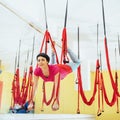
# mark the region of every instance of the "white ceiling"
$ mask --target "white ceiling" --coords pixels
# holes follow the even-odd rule
[[[14,61],[17,50],[18,52],[19,41],[21,38],[21,54],[20,61],[22,66],[25,60],[28,48],[30,52],[32,49],[32,43],[33,37],[35,34],[35,47],[34,58],[39,51],[43,37],[43,34],[36,31],[36,30],[29,26],[29,23],[33,23],[35,27],[39,27],[42,32],[45,33],[45,20],[43,0],[18,0],[14,1],[8,0],[0,0],[0,55],[0,59],[2,59],[2,63],[6,65],[6,70],[13,72],[14,70]],[[78,25],[80,30],[80,58],[82,62],[88,62],[93,65],[93,69],[95,67],[95,63],[97,58],[97,24],[99,24],[99,43],[98,41],[99,53],[101,50],[102,58],[103,68],[106,68],[106,64],[104,46],[104,35],[103,31],[102,12],[102,5],[101,0],[68,0],[68,16],[67,22],[68,42],[68,46],[73,48],[73,51],[77,53],[76,49],[77,47],[77,31]],[[120,0],[104,0],[105,14],[106,25],[107,37],[109,51],[109,55],[112,68],[115,68],[116,64],[118,69],[120,66],[119,60],[120,58],[118,52],[118,35],[120,31],[120,15],[119,13],[120,9],[119,4],[120,6]],[[61,43],[61,36],[64,25],[64,21],[66,2],[67,0],[46,0],[46,9],[47,17],[48,29],[53,39],[59,43]],[[116,59],[115,54],[115,47],[117,50],[117,62],[114,60]],[[4,7],[3,4],[7,6],[8,8]],[[12,9],[14,13],[10,11]],[[34,61],[35,63],[35,58]]]

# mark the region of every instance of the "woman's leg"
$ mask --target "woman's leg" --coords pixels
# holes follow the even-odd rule
[[[52,50],[51,57],[51,64],[55,64],[56,63],[55,60],[55,54]]]
[[[72,61],[73,62],[69,62],[68,65],[70,65],[73,71],[77,69],[80,64],[80,60],[78,58],[73,52],[72,50],[68,48],[68,53]]]

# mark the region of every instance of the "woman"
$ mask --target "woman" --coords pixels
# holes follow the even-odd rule
[[[56,99],[57,92],[57,88],[59,81],[59,77],[61,81],[63,79],[64,79],[66,75],[67,75],[77,69],[77,68],[80,64],[80,62],[70,49],[68,49],[68,53],[70,57],[72,60],[73,61],[66,64],[51,64],[51,65],[49,64],[50,58],[47,54],[43,53],[39,53],[36,58],[37,60],[37,65],[34,71],[34,78],[33,93],[32,98],[34,97],[36,89],[37,89],[38,81],[39,77],[41,77],[44,81],[45,82],[54,82],[55,84],[55,90],[53,98],[54,100],[52,105],[52,109],[54,110],[58,110],[59,108],[59,101],[60,100]],[[54,57],[54,52],[53,55]]]

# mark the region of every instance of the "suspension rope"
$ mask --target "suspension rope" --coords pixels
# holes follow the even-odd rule
[[[102,101],[102,112],[104,112],[104,102],[103,89],[103,82],[102,84],[103,79],[102,68],[102,60],[101,51],[100,54],[100,79],[101,89],[100,87],[101,91],[101,95],[102,99],[101,97]]]
[[[66,6],[65,17],[64,26],[62,34],[62,46],[61,59],[60,63],[62,64],[63,63],[64,64],[69,63],[69,59],[67,55],[67,36],[66,25],[67,21],[68,7],[68,0],[67,1]]]
[[[78,83],[78,82],[77,78],[76,81],[78,88],[78,92],[77,95],[78,93],[77,106],[77,114],[80,114],[80,99],[79,88],[80,90],[79,86],[80,87]],[[77,38],[78,36],[78,60],[80,58],[80,54],[79,43],[79,26],[77,30],[77,36],[78,34]]]
[[[116,46],[115,49],[115,70],[116,68],[115,75],[115,82],[118,88],[118,80],[117,67],[117,59]],[[117,108],[116,112],[119,113],[119,104],[118,95],[117,97],[117,103],[116,101]]]

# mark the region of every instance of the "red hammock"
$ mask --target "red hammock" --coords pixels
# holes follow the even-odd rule
[[[96,66],[96,73],[95,77],[94,88],[92,96],[90,99],[91,100],[87,100],[86,96],[85,95],[83,90],[82,83],[81,70],[81,66],[78,67],[77,74],[78,81],[79,89],[79,93],[81,94],[82,100],[83,100],[85,104],[90,105],[92,104],[95,99],[96,92],[97,90],[97,86],[98,78],[97,78],[99,74],[99,62],[97,59]]]
[[[56,59],[57,64],[59,64],[57,53],[55,48],[54,43],[49,32],[48,31],[47,29],[45,32],[45,33],[42,43],[40,50],[40,53],[43,52],[43,48],[44,48],[46,55],[48,51],[48,43],[51,43],[51,45],[55,53]],[[53,86],[52,93],[50,98],[47,100],[46,93],[45,81],[44,83],[43,81],[43,94],[42,107],[42,111],[43,109],[44,102],[47,106],[48,105],[52,102],[54,94],[55,86],[54,84]],[[58,83],[57,92],[56,99],[58,97],[59,87],[60,87]],[[58,82],[60,82],[60,77],[59,80]]]

